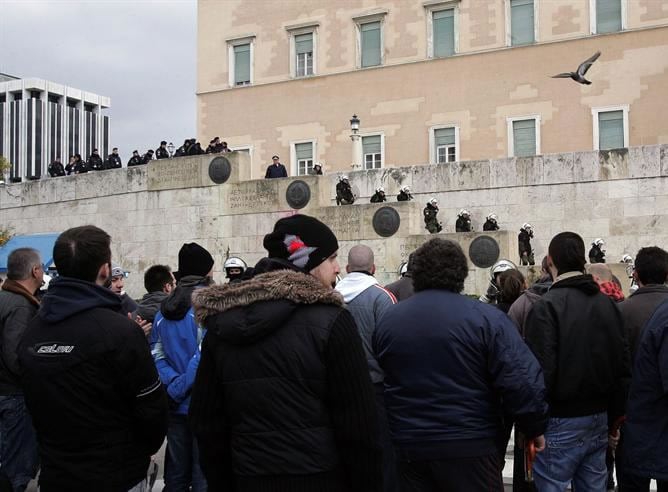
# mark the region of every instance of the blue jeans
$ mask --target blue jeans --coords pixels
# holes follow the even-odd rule
[[[0,396],[0,459],[2,475],[11,483],[14,491],[24,491],[31,479],[36,475],[39,464],[39,460],[35,433],[30,416],[25,405],[24,397],[20,395],[14,396]]]
[[[188,423],[186,415],[176,414],[171,414],[167,434],[167,443],[164,474],[165,486],[162,492],[207,492],[207,484],[199,463],[199,452],[196,441]]]
[[[590,416],[570,418],[550,418],[545,434],[546,446],[544,451],[538,453],[534,465],[534,476],[536,487],[540,492],[564,492],[572,481],[574,492],[605,492],[607,483],[606,452],[608,441],[607,413],[600,413]]]

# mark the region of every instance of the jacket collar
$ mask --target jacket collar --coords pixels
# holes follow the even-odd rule
[[[662,284],[651,284],[639,288],[632,294],[628,298],[633,297],[644,294],[653,293],[663,293],[668,294],[668,285]]]
[[[7,279],[2,283],[1,289],[21,296],[25,298],[32,304],[37,307],[40,305],[39,300],[31,293],[19,282],[11,279]]]
[[[337,292],[324,286],[313,276],[299,272],[287,270],[277,270],[255,276],[248,280],[233,284],[217,285],[195,291],[192,296],[193,305],[198,322],[203,324],[208,317],[240,307],[245,307],[257,302],[282,300],[291,302],[295,304],[311,304],[320,303],[333,305],[341,307],[344,305],[341,295]]]

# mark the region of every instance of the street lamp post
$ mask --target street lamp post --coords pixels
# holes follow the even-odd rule
[[[351,131],[350,137],[352,141],[352,161],[351,166],[354,171],[362,169],[362,165],[361,161],[362,155],[362,149],[361,136],[359,135],[360,121],[356,114],[354,114],[350,121]]]
[[[171,142],[167,145],[167,149],[169,153],[169,157],[172,158],[174,151],[174,146],[172,142]]]

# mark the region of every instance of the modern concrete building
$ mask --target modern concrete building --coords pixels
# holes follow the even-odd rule
[[[101,113],[111,105],[109,98],[41,79],[31,78],[21,79],[0,73],[0,153],[11,162],[10,180],[16,182],[25,179],[38,179],[47,173],[48,164],[59,156],[65,165],[68,155],[80,153],[85,161],[94,148],[98,148],[102,156],[108,155],[108,147],[110,127],[109,117]]]
[[[271,156],[278,153],[292,176],[306,172],[314,162],[325,162],[325,171],[350,170],[353,163],[369,168],[615,148],[668,142],[668,1],[648,0],[284,0],[276,3],[262,0],[198,0],[198,133],[203,142],[218,135],[236,149],[247,149],[251,154],[253,178],[262,177]],[[593,85],[581,85],[569,79],[550,78],[554,74],[573,70],[598,50],[602,53],[587,74]],[[361,145],[352,146],[350,118],[354,113],[360,118]]]

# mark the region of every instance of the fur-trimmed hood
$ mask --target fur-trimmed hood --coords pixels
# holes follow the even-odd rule
[[[252,343],[278,328],[300,305],[323,304],[344,307],[344,301],[339,293],[322,285],[316,278],[304,273],[287,270],[278,270],[258,275],[248,280],[238,283],[213,286],[195,291],[192,296],[194,310],[198,322],[228,341],[239,344]]]

